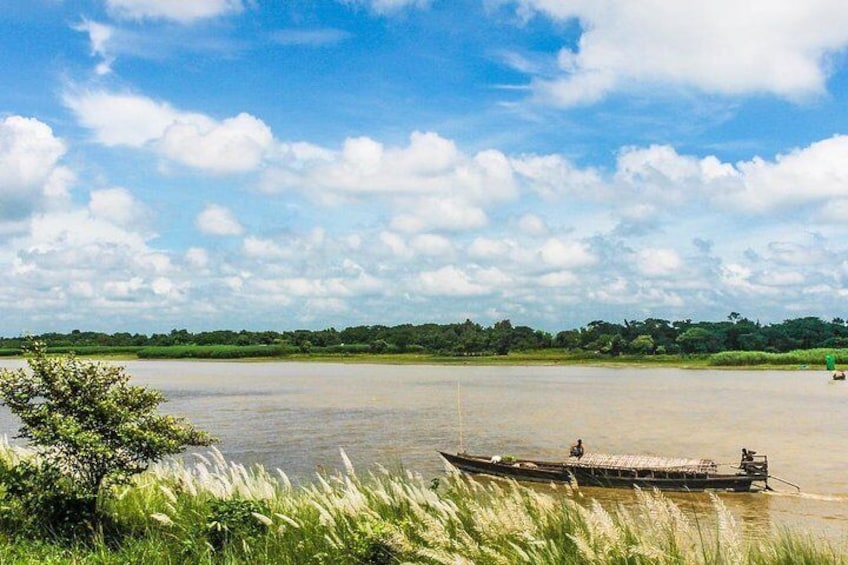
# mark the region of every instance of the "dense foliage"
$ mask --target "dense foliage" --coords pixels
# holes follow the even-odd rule
[[[29,369],[0,370],[0,402],[22,421],[17,437],[27,440],[37,456],[2,469],[2,480],[8,500],[3,509],[8,510],[10,505],[19,505],[27,516],[53,528],[63,529],[97,517],[98,500],[111,486],[127,483],[132,476],[145,470],[149,464],[166,456],[180,453],[188,446],[210,445],[212,438],[181,419],[157,413],[157,407],[165,400],[161,392],[129,384],[129,376],[122,367],[80,360],[74,356],[48,357],[42,343],[33,342],[28,359]]]
[[[34,337],[44,342],[55,352],[74,351],[80,354],[114,353],[119,352],[136,354],[141,357],[174,356],[177,347],[182,357],[228,358],[245,356],[245,347],[250,347],[254,357],[273,357],[297,353],[335,354],[372,353],[420,353],[450,355],[502,355],[512,351],[556,349],[605,355],[708,354],[730,351],[754,351],[777,353],[816,348],[848,348],[848,324],[841,318],[825,321],[816,317],[803,317],[765,325],[734,312],[725,321],[715,322],[671,321],[662,319],[626,320],[621,323],[594,321],[579,329],[564,330],[555,334],[502,320],[486,328],[467,319],[464,323],[443,324],[362,325],[342,329],[275,331],[237,331],[223,330],[192,333],[183,328],[169,333],[148,335],[123,333],[108,334],[75,330],[68,334],[46,333]],[[0,354],[17,355],[26,338],[0,338]]]

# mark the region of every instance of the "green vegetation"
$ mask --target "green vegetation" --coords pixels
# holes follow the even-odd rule
[[[776,353],[756,351],[734,351],[722,352],[710,355],[707,363],[712,366],[751,366],[755,365],[788,366],[796,367],[805,365],[818,367],[822,366],[826,355],[833,355],[837,361],[848,362],[848,349],[816,348],[804,350],[798,350],[781,353]]]
[[[447,362],[494,357],[513,357],[508,362],[520,362],[521,357],[536,362],[562,362],[647,361],[719,366],[760,365],[821,365],[823,358],[816,350],[835,353],[838,361],[848,359],[848,324],[840,317],[827,322],[815,317],[804,317],[768,325],[752,321],[734,312],[721,322],[671,321],[653,318],[615,323],[593,321],[583,328],[550,333],[525,326],[514,326],[506,319],[486,328],[467,319],[464,323],[385,326],[381,325],[349,327],[339,332],[335,329],[255,332],[226,330],[194,333],[175,329],[167,334],[146,335],[123,333],[107,334],[75,330],[69,334],[47,333],[35,337],[57,353],[72,352],[86,356],[124,355],[150,359],[157,358],[229,359],[248,358],[282,358],[348,360],[367,355],[371,360],[384,360],[384,356],[397,356],[390,362]],[[0,356],[19,355],[26,338],[0,338]]]
[[[200,359],[229,359],[275,357],[284,357],[299,352],[297,348],[285,345],[249,345],[245,346],[233,345],[175,345],[173,346],[163,346],[145,347],[138,349],[136,353],[139,358],[146,359],[160,359],[164,358],[173,359],[191,358]]]
[[[104,517],[101,506],[113,486],[127,483],[133,475],[143,472],[151,462],[182,452],[188,446],[210,445],[212,438],[178,418],[157,414],[156,410],[165,397],[160,392],[129,384],[129,376],[122,367],[82,361],[73,356],[48,357],[42,343],[34,342],[30,345],[29,370],[0,370],[0,402],[22,421],[18,437],[27,440],[35,456],[12,460],[0,470],[5,488],[5,504],[1,509],[8,515],[18,515],[30,529],[77,535],[81,529],[102,525]]]
[[[113,523],[111,532],[94,531],[89,538],[70,541],[26,535],[17,528],[19,517],[6,511],[0,540],[0,562],[29,563],[167,564],[176,563],[372,564],[580,564],[743,564],[760,565],[800,563],[846,564],[845,554],[821,541],[790,532],[742,537],[742,529],[717,496],[693,495],[693,507],[677,505],[658,493],[638,492],[635,506],[606,509],[569,488],[528,488],[515,483],[481,482],[453,474],[429,480],[412,473],[395,473],[380,469],[361,477],[344,457],[346,473],[319,478],[312,484],[293,486],[281,471],[273,474],[258,466],[250,468],[225,460],[215,450],[192,463],[172,461],[155,465],[126,485],[113,487],[115,492],[103,506]],[[6,468],[22,456],[7,445],[0,450]]]

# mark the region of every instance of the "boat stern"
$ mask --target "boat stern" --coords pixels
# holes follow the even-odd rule
[[[759,455],[755,452],[743,448],[740,462],[738,468],[738,474],[751,478],[755,482],[763,482],[763,490],[769,490],[768,481],[769,476],[768,463],[768,459],[766,455]]]

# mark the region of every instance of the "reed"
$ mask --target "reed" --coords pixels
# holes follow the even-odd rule
[[[297,352],[297,348],[286,345],[249,345],[245,346],[231,345],[187,345],[185,346],[155,346],[139,348],[136,353],[139,358],[146,359],[235,359],[245,358],[284,357]]]
[[[709,358],[708,365],[717,366],[748,366],[767,365],[784,366],[789,365],[800,366],[804,365],[824,368],[826,355],[833,355],[838,363],[845,363],[848,359],[848,349],[819,348],[806,350],[796,350],[784,353],[774,353],[758,351],[729,351],[713,354]]]
[[[582,498],[581,492],[565,486],[542,491],[510,482],[482,482],[451,473],[429,480],[413,472],[391,472],[381,467],[360,475],[342,453],[345,471],[331,476],[318,475],[312,483],[294,486],[284,473],[227,461],[218,450],[156,465],[107,500],[105,508],[122,534],[115,539],[99,532],[84,543],[58,543],[15,535],[7,515],[0,539],[0,563],[217,563],[342,564],[608,564],[754,564],[791,563],[846,564],[845,555],[815,539],[785,531],[763,541],[743,540],[733,517],[715,496],[709,513],[692,515],[657,492],[638,492],[636,506],[608,508]],[[13,462],[30,455],[7,445],[0,448],[0,457]]]

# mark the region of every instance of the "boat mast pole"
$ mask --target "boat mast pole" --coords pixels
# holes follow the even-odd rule
[[[464,454],[463,427],[462,415],[461,398],[461,393],[460,382],[461,381],[457,380],[457,404],[458,412],[459,434],[459,452]]]

